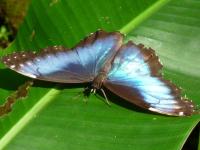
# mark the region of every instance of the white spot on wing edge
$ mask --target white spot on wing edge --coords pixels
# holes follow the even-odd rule
[[[163,114],[171,115],[176,116],[185,116],[184,112],[180,112],[176,114],[174,114],[167,112],[163,113],[165,112],[158,110],[160,109],[156,109],[152,107],[149,107],[148,110],[155,112],[157,112]]]
[[[151,111],[158,112],[158,110],[154,108],[151,107],[147,108]]]
[[[38,77],[32,74],[21,72],[23,75],[33,78],[34,78]]]
[[[22,64],[20,64],[20,67],[24,67],[24,65]]]
[[[10,68],[15,71],[23,75],[27,76],[31,78],[35,78],[34,79],[38,77],[36,75],[27,73],[17,69],[16,70],[13,68],[17,67],[15,65],[11,65]]]
[[[10,67],[11,69],[15,68],[15,65],[11,65]]]
[[[179,115],[182,116],[184,115],[184,112],[179,112]]]
[[[33,62],[28,61],[25,63],[30,66],[34,65],[31,63]]]
[[[148,110],[155,112],[161,113],[162,114],[166,114],[170,115],[170,114],[166,112],[166,113],[163,112],[158,109],[152,108],[154,107],[149,107]]]
[[[35,59],[37,62],[42,61],[38,58],[35,58]]]
[[[37,77],[37,75],[32,74],[22,71],[24,70],[16,69],[18,70],[14,70],[17,72],[28,77],[36,79]]]

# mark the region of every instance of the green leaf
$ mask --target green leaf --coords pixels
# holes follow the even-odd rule
[[[27,15],[19,31],[16,39],[9,48],[0,52],[0,57],[13,51],[30,50],[37,50],[52,45],[62,45],[70,47],[74,45],[88,34],[95,31],[99,28],[109,31],[114,31],[118,30],[127,34],[126,40],[132,40],[138,43],[142,43],[155,49],[164,65],[164,77],[171,80],[183,89],[183,94],[185,94],[197,104],[200,104],[199,98],[200,94],[199,90],[200,86],[199,65],[199,61],[200,53],[198,52],[200,35],[200,2],[196,0],[147,0],[128,0],[124,1],[118,0],[111,1],[105,0],[98,1],[88,0],[83,1],[79,0],[40,0],[42,1],[33,0],[31,4]],[[87,105],[83,100],[83,95],[76,98],[77,94],[83,90],[81,85],[74,86],[70,85],[57,85],[50,83],[40,81],[36,81],[26,99],[17,102],[13,107],[12,112],[0,119],[0,149],[4,148],[9,149],[92,149],[167,149],[174,150],[181,149],[187,138],[200,119],[200,115],[194,115],[190,117],[171,117],[149,113],[134,106],[130,106],[125,101],[110,93],[109,99],[111,102],[111,107],[107,107],[100,96],[90,95]],[[7,96],[15,90],[20,85],[29,79],[18,74],[6,68],[0,63],[0,102],[3,103]]]

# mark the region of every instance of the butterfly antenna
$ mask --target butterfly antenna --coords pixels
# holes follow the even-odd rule
[[[104,90],[102,88],[100,89],[104,96],[106,104],[107,103],[110,107],[111,105],[106,95]]]

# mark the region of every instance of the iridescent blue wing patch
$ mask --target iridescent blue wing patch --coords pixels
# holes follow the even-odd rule
[[[169,115],[182,116],[187,115],[191,115],[194,110],[194,106],[192,102],[187,100],[186,98],[182,98],[180,89],[178,88],[168,80],[164,80],[161,75],[160,70],[162,66],[159,62],[159,60],[152,49],[147,49],[140,45],[136,45],[131,42],[126,43],[128,44],[123,45],[116,55],[112,64],[112,67],[108,75],[107,79],[104,83],[104,86],[121,97],[143,108],[156,112]]]
[[[100,30],[89,36],[83,40],[76,46],[70,50],[61,46],[55,46],[44,49],[39,53],[27,52],[20,52],[11,54],[3,57],[3,61],[8,67],[17,72],[30,77],[33,78],[55,82],[68,83],[79,83],[92,81],[97,74],[99,70],[106,62],[110,58],[114,55],[121,45],[123,36],[118,32],[112,32],[108,33]]]

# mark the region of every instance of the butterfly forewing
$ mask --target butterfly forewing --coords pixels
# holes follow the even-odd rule
[[[32,52],[22,52],[11,54],[7,56],[3,57],[3,62],[10,68],[22,74],[30,77],[54,82],[69,83],[79,83],[92,81],[96,75],[97,75],[98,71],[111,56],[114,55],[121,45],[123,36],[117,32],[112,32],[108,33],[103,31],[97,31],[89,36],[83,40],[76,46],[70,50],[61,46],[57,46],[49,47],[36,54]]]
[[[85,68],[89,72],[94,76],[94,75],[97,76],[99,72],[99,70],[103,67],[106,62],[110,60],[114,56],[121,46],[122,44],[123,36],[121,33],[117,32],[112,32],[108,33],[101,30],[90,36],[81,42],[72,50],[76,51],[81,63]]]
[[[104,83],[105,86],[113,92],[125,99],[143,108],[156,112],[169,115],[181,116],[186,115],[191,115],[194,110],[194,106],[192,102],[188,101],[181,97],[180,89],[170,82],[165,80],[161,77],[160,70],[162,66],[159,62],[158,58],[152,49],[146,49],[140,45],[138,46],[130,42],[121,47],[114,59],[112,66],[107,79]]]

